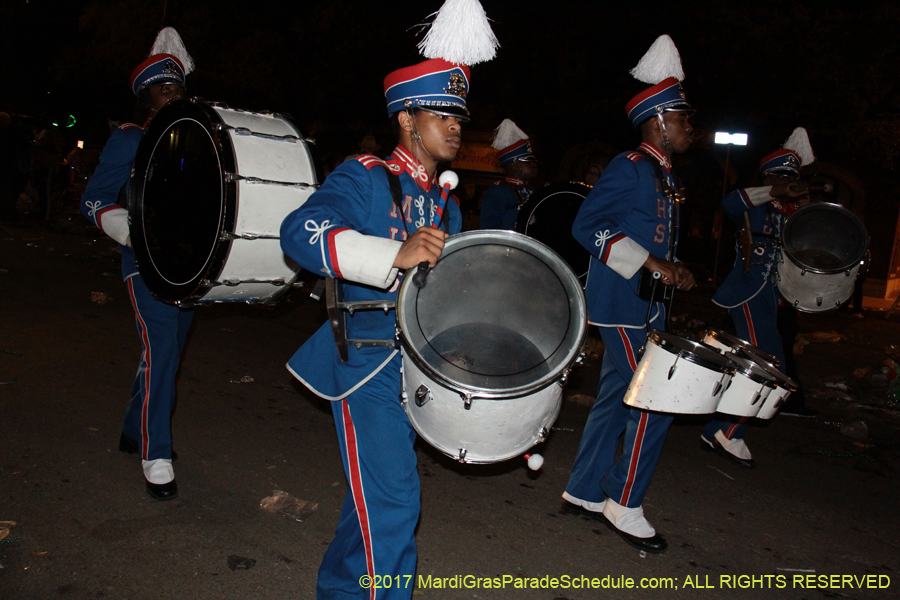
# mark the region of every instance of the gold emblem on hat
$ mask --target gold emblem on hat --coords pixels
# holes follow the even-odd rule
[[[464,76],[458,73],[452,73],[450,77],[447,88],[444,89],[445,93],[452,94],[462,98],[466,98],[466,84]]]
[[[175,75],[180,75],[180,71],[176,63],[171,60],[167,60],[162,70],[163,73]]]

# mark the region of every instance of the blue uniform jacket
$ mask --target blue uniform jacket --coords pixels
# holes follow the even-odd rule
[[[508,178],[496,182],[487,188],[482,199],[479,229],[491,229],[514,230],[520,207],[530,197],[534,190],[522,181],[514,178]]]
[[[428,182],[425,170],[404,147],[398,146],[386,161],[371,155],[364,155],[339,165],[304,205],[288,215],[281,225],[281,246],[286,253],[307,270],[343,280],[344,301],[395,301],[402,275],[392,265],[403,240],[420,227],[438,223],[445,209],[438,184],[434,181]],[[349,348],[349,362],[343,363],[339,356],[330,325],[327,321],[289,360],[288,369],[317,395],[330,400],[341,400],[386,366],[397,353],[395,349],[375,347]],[[346,318],[349,339],[389,340],[395,338],[395,312],[356,311]],[[449,225],[449,234],[461,231],[462,218],[456,198],[450,196],[444,222]],[[403,216],[394,204],[388,181],[388,169],[399,175],[403,196]]]
[[[586,289],[590,323],[599,326],[639,328],[645,327],[649,303],[637,295],[640,268],[649,255],[670,260],[669,241],[673,226],[674,201],[663,194],[658,183],[653,164],[640,153],[626,152],[615,157],[584,201],[574,222],[572,234],[592,256]],[[663,174],[674,185],[670,164],[663,153],[645,141],[639,149],[660,162]],[[661,307],[657,306],[650,318],[655,318]]]
[[[130,176],[134,159],[144,130],[135,124],[127,123],[113,131],[102,152],[97,166],[81,198],[80,210],[87,219],[119,243],[122,257],[122,273],[124,280],[138,273],[132,249],[122,243],[127,235],[127,210],[118,204],[119,195],[123,186],[130,187]]]
[[[783,225],[786,218],[785,213],[789,214],[797,208],[795,203],[783,203],[769,196],[768,191],[772,188],[768,187],[738,189],[724,198],[722,205],[724,214],[740,228],[745,226],[743,214],[747,212],[754,243],[760,244],[755,247],[748,274],[744,272],[744,262],[739,243],[736,243],[736,258],[733,268],[712,298],[713,302],[725,308],[734,308],[752,299],[767,285],[774,285],[774,277],[776,265],[781,255],[780,238]]]

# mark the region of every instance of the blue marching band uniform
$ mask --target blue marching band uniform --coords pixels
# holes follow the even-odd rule
[[[358,597],[369,593],[359,585],[360,575],[414,575],[416,565],[415,529],[421,509],[416,455],[412,445],[417,437],[401,404],[401,357],[397,348],[349,346],[349,362],[342,363],[329,322],[325,324],[291,357],[287,368],[314,393],[331,401],[348,488],[336,533],[320,567],[317,588],[318,598]],[[444,204],[438,182],[429,179],[424,168],[402,144],[384,160],[368,154],[340,165],[302,207],[287,216],[281,227],[282,249],[306,269],[342,280],[344,301],[395,301],[403,274],[391,266],[403,241],[418,228],[446,223],[450,234],[461,232],[462,216],[456,199],[451,195]],[[435,59],[391,74],[385,83],[390,115],[404,108],[396,99],[427,97],[429,89],[446,87],[448,80],[463,80],[468,90],[469,69]],[[396,318],[395,312],[357,311],[347,319],[347,338],[386,340],[394,339]],[[393,202],[389,177],[399,177],[402,191],[402,211]],[[409,597],[411,588],[379,591]],[[450,100],[465,108],[465,89],[460,96]]]
[[[504,179],[496,181],[485,190],[482,200],[480,222],[480,229],[491,229],[514,230],[520,208],[530,197],[535,190],[524,181],[513,177],[505,177]]]
[[[81,198],[80,210],[87,219],[120,245],[122,274],[135,315],[135,320],[142,346],[142,350],[121,434],[120,450],[139,453],[148,490],[155,499],[168,500],[177,495],[172,464],[171,418],[175,403],[176,377],[181,354],[192,319],[193,312],[155,300],[140,276],[130,244],[127,209],[118,204],[129,188],[132,164],[144,131],[140,125],[125,123],[113,131],[101,154],[99,163]],[[137,66],[132,74],[132,88],[137,96],[148,86],[169,82],[184,87],[185,69],[179,57],[167,54],[154,54]]]
[[[738,337],[762,349],[778,359],[780,368],[784,371],[785,359],[782,340],[777,327],[777,314],[780,297],[775,281],[776,266],[781,257],[780,238],[786,219],[798,209],[797,203],[785,198],[776,198],[771,195],[772,185],[735,190],[722,200],[723,213],[740,228],[749,227],[752,237],[752,250],[750,264],[746,266],[740,244],[736,243],[736,257],[734,266],[712,298],[713,302],[729,311]],[[702,433],[702,441],[714,449],[718,443],[736,462],[749,467],[755,466],[752,457],[743,440],[750,418],[719,416],[708,423]],[[771,174],[779,174],[798,179],[803,161],[798,152],[785,148],[771,153],[760,161],[760,175],[764,178]],[[804,140],[804,146],[808,146],[805,130],[798,128]]]

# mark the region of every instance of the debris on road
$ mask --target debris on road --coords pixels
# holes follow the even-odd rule
[[[102,305],[108,303],[111,299],[107,293],[101,292],[91,292],[91,302]]]
[[[281,490],[273,490],[273,495],[262,499],[260,503],[260,508],[268,512],[276,513],[300,522],[314,512],[319,507],[318,503],[301,500]]]
[[[8,536],[10,532],[10,528],[16,525],[16,521],[0,521],[0,541]]]

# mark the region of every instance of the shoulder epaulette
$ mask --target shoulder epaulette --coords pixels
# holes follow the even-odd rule
[[[139,125],[132,123],[121,123],[123,124],[119,125],[118,129],[125,130],[136,128],[138,129],[142,129]]]
[[[384,160],[377,157],[377,156],[369,154],[362,154],[356,158],[359,162],[369,170],[377,166],[387,169],[396,174],[402,172],[402,167],[397,164],[390,164]]]
[[[648,158],[645,154],[638,152],[631,151],[625,156],[633,162],[637,162],[639,160]]]

